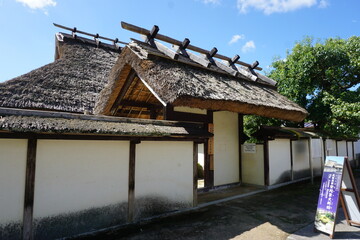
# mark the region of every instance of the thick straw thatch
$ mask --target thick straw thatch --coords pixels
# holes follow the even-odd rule
[[[18,77],[0,84],[0,106],[5,107],[40,109],[48,109],[60,111],[77,112],[92,111],[97,96],[108,80],[108,75],[116,60],[119,54],[119,50],[113,49],[102,44],[98,48],[93,44],[83,41],[79,37],[76,41],[70,37],[64,36],[63,41],[57,41],[57,55],[59,58],[54,62],[44,66]]]
[[[124,48],[111,72],[109,82],[105,88],[101,93],[99,100],[96,105],[94,112],[102,114],[110,114],[110,111],[129,73],[131,68],[134,69],[138,77],[147,83],[163,102],[172,104],[175,106],[185,106],[213,110],[224,110],[248,114],[252,114],[295,121],[302,121],[307,115],[307,111],[277,92],[275,88],[265,84],[261,84],[253,81],[232,76],[224,72],[219,71],[213,67],[205,69],[188,59],[181,57],[177,60],[170,59],[155,49],[144,43],[137,42],[133,42]]]
[[[53,133],[60,134],[64,133],[69,134],[84,134],[107,135],[132,136],[157,137],[186,137],[190,136],[199,137],[206,137],[210,135],[201,124],[176,122],[172,121],[166,121],[139,119],[135,119],[108,117],[100,117],[89,115],[62,113],[31,110],[21,110],[6,108],[0,108],[0,132],[25,133]]]

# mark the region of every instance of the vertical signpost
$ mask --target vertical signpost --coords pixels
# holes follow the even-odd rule
[[[359,199],[354,179],[351,170],[350,165],[346,157],[332,156],[327,156],[326,158],[320,190],[317,210],[315,218],[315,229],[322,232],[329,234],[331,239],[333,238],[335,227],[336,216],[339,202],[341,202],[348,224],[360,224],[360,219],[356,218],[360,217],[359,208]],[[350,205],[352,214],[349,214],[348,209]],[[348,197],[348,191],[352,193],[352,197]],[[350,217],[355,218],[355,219],[350,219]]]

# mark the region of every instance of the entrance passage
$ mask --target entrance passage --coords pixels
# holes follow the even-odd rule
[[[204,171],[205,167],[205,163],[204,158],[205,160],[204,149],[204,144],[198,144],[198,155],[197,172],[197,178],[198,176],[197,184],[197,188],[200,189],[204,188],[205,186],[205,182],[204,178],[205,174]]]

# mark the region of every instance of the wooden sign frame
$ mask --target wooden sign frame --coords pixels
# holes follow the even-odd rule
[[[334,181],[334,174],[329,174],[329,168],[324,168],[322,183],[320,190],[317,212],[316,214],[314,231],[318,231],[329,234],[330,239],[334,237],[337,213],[339,202],[343,209],[345,216],[348,225],[356,225],[360,226],[360,200],[354,176],[353,176],[350,164],[347,157],[331,156],[327,156],[326,163],[327,165],[334,157],[336,163],[336,159],[343,158],[342,165],[341,176],[339,177],[340,172],[338,170],[337,173],[338,179],[335,179],[335,183],[339,180],[341,181],[334,185],[332,185]],[[337,201],[327,205],[331,208],[335,208],[335,212],[332,210],[333,218],[331,221],[332,226],[331,229],[325,227],[325,225],[319,224],[319,216],[324,213],[324,205],[323,200],[330,201],[328,200],[332,198],[337,198]],[[326,179],[328,175],[330,179]],[[332,212],[330,210],[327,214]],[[340,169],[339,165],[336,166]],[[325,197],[322,195],[328,195]],[[335,194],[332,196],[333,192]]]
[[[340,202],[344,212],[348,225],[356,225],[360,226],[360,200],[356,184],[355,179],[352,173],[350,164],[347,158],[345,160],[344,166],[347,170],[347,172],[344,168],[344,170],[341,189],[340,196]],[[358,210],[354,209],[354,206]]]

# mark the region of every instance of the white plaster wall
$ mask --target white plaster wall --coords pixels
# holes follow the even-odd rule
[[[174,109],[174,111],[181,112],[191,113],[200,114],[206,115],[207,114],[207,110],[205,109],[193,108],[182,106],[175,106]]]
[[[292,142],[292,147],[293,147],[292,151],[293,155],[293,163],[294,179],[297,179],[305,177],[309,177],[311,176],[310,171],[309,157],[308,140],[306,139],[307,140],[301,139],[303,140],[297,140]]]
[[[192,202],[193,198],[193,142],[156,141],[144,141],[136,146],[135,181],[135,199],[148,196],[152,196],[163,197],[178,202]]]
[[[349,155],[347,153],[347,145],[346,141],[339,141],[337,142],[338,146],[338,156],[345,156]]]
[[[329,156],[336,156],[336,141],[332,139],[326,139],[325,143],[326,151],[326,155]]]
[[[348,159],[351,161],[355,159],[353,155],[353,146],[352,142],[347,142],[348,154]]]
[[[27,139],[0,139],[0,225],[13,221],[15,222],[22,221],[23,213],[25,181],[26,164],[27,146]]]
[[[354,143],[355,156],[358,154],[360,154],[360,140],[359,140],[355,142]],[[359,133],[359,137],[360,139],[360,135]]]
[[[270,185],[282,182],[287,179],[288,181],[291,180],[291,166],[290,143],[290,139],[276,139],[269,142],[269,171]]]
[[[243,148],[243,144],[242,147],[242,181],[243,183],[259,185],[264,185],[264,149],[263,145],[256,144],[256,152],[254,153],[244,153]]]
[[[239,181],[239,150],[238,123],[238,115],[239,114],[225,111],[220,111],[218,112],[214,112],[213,116],[214,130],[214,184],[215,186],[237,182]]]
[[[95,207],[100,207],[121,202],[127,202],[128,194],[128,173],[129,151],[129,142],[125,141],[94,141],[72,140],[38,140],[35,186],[34,213],[34,218],[49,216],[56,214],[72,212]]]
[[[311,142],[312,158],[313,164],[314,176],[321,176],[322,174],[322,162],[324,158],[323,147],[323,143],[322,139],[312,139]]]

